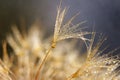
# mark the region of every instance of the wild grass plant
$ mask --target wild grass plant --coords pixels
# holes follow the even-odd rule
[[[96,42],[98,43],[94,43],[95,33],[96,32],[89,32],[85,31],[83,27],[81,27],[81,24],[85,22],[84,21],[74,25],[72,22],[78,14],[74,16],[65,23],[63,23],[63,21],[67,11],[67,8],[63,9],[61,9],[60,5],[58,8],[57,16],[55,24],[54,33],[53,37],[50,36],[49,38],[44,38],[44,35],[43,30],[39,29],[39,27],[35,25],[34,25],[29,29],[27,34],[21,34],[15,25],[12,29],[12,34],[8,34],[7,39],[6,37],[7,42],[3,42],[3,59],[0,60],[0,80],[120,80],[119,71],[120,70],[117,70],[120,65],[119,57],[117,55],[115,56],[110,55],[116,50],[113,50],[109,52],[104,54],[104,49],[100,51],[100,48],[103,43],[105,39],[102,37]],[[78,38],[84,42],[86,46],[86,54],[82,54],[87,56],[80,56],[80,52],[74,47],[75,43],[72,41],[67,41],[64,39],[68,39],[71,38]],[[7,43],[11,46],[14,52],[9,56],[6,48]],[[88,38],[85,36],[88,35],[92,37]]]

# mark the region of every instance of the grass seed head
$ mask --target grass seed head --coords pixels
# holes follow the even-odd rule
[[[72,22],[74,19],[78,14],[72,17],[67,23],[63,24],[63,21],[67,11],[67,8],[66,8],[62,10],[59,6],[56,20],[52,45],[50,46],[50,41],[51,37],[49,38],[43,38],[44,34],[42,30],[38,29],[38,27],[34,27],[37,25],[33,25],[28,31],[28,34],[21,34],[21,32],[15,27],[12,28],[13,33],[8,35],[7,37],[7,41],[8,43],[12,48],[14,52],[9,56],[6,54],[8,53],[6,47],[6,43],[3,43],[3,49],[4,53],[3,57],[3,61],[0,61],[0,80],[72,80],[119,80],[120,78],[119,73],[120,72],[115,70],[119,67],[120,63],[119,59],[115,59],[114,56],[109,56],[109,54],[104,54],[104,51],[100,50],[100,47],[103,42],[102,38],[101,40],[97,42],[95,46],[93,45],[94,41],[95,34],[92,34],[86,31],[82,31],[82,28],[78,28],[83,22],[73,25]],[[74,43],[73,43],[69,41],[63,41],[58,43],[57,47],[56,47],[56,43],[61,40],[67,39],[70,38],[79,38],[84,41],[88,41],[89,43],[87,46],[86,57],[83,62],[82,60],[82,56],[79,56],[79,51],[75,48],[73,48]],[[87,35],[89,34],[94,35],[90,38],[92,39],[88,39],[84,36]],[[42,65],[42,67],[41,71],[38,71],[41,63],[45,62]],[[36,73],[38,73],[37,79],[36,77]],[[53,50],[51,50],[51,48],[56,48]],[[49,48],[48,50],[49,46],[51,47],[50,50]],[[47,54],[51,54],[50,56]]]

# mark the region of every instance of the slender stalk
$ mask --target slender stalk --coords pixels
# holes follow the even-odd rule
[[[84,74],[84,71],[85,67],[89,66],[88,65],[87,60],[76,72],[69,76],[66,80],[72,80],[72,79],[82,75]]]
[[[47,59],[50,54],[50,52],[54,47],[55,49],[55,43],[53,42],[49,49],[48,49],[44,58],[40,65],[36,75],[35,76],[35,80],[38,80],[39,78],[39,77],[41,70],[45,63]]]

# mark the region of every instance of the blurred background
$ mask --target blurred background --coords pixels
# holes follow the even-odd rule
[[[99,33],[103,33],[108,39],[105,44],[110,46],[109,50],[110,49],[114,49],[120,47],[120,0],[63,0],[62,3],[62,7],[69,7],[69,9],[66,17],[69,18],[79,12],[80,12],[80,15],[76,18],[75,23],[79,22],[80,21],[85,20],[87,21],[86,26],[90,29],[94,27],[94,30]],[[1,44],[3,39],[4,41],[6,34],[10,33],[9,32],[12,24],[16,24],[19,29],[21,25],[24,25],[27,27],[25,28],[29,28],[29,26],[37,19],[43,24],[45,29],[50,33],[53,32],[54,25],[56,16],[57,8],[60,2],[60,0],[0,0],[0,46]],[[25,21],[21,24],[22,18]],[[0,51],[2,50],[2,47],[0,47],[1,50]]]

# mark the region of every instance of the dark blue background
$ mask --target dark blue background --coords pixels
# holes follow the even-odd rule
[[[69,8],[69,10],[66,17],[69,18],[74,15],[78,12],[80,12],[80,16],[76,18],[75,23],[82,20],[86,20],[87,22],[86,24],[88,28],[92,28],[94,26],[96,32],[105,34],[108,38],[107,43],[110,47],[111,50],[120,46],[120,0],[63,0],[62,3],[63,3],[62,6],[68,6]],[[57,10],[57,6],[59,5],[60,0],[0,0],[0,38],[1,38],[0,40],[4,39],[7,32],[10,31],[10,26],[15,23],[19,25],[20,23],[19,24],[20,17],[22,17],[24,18],[26,22],[26,27],[27,25],[29,29],[29,25],[33,23],[36,18],[39,18],[46,27],[46,28],[49,32],[53,32],[54,24]]]

